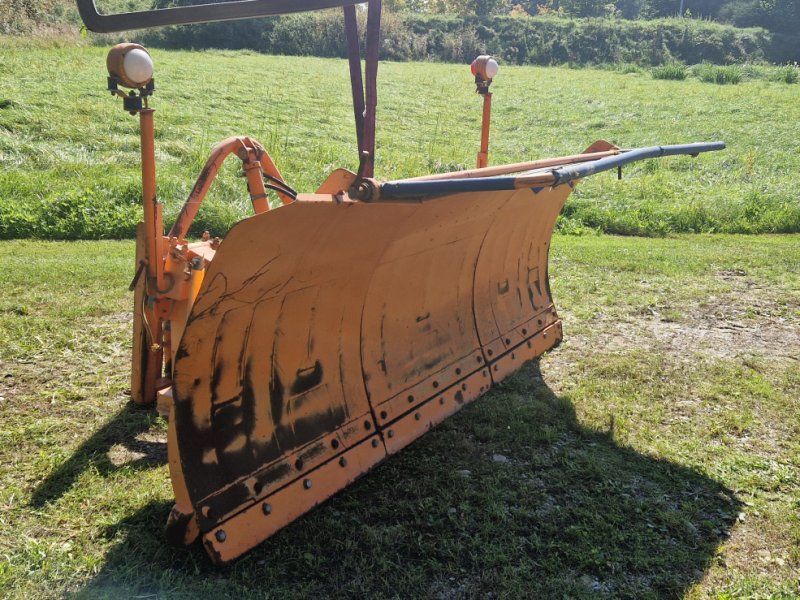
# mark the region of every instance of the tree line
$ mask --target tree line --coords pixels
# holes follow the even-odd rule
[[[800,28],[800,11],[797,0],[384,0],[384,6],[389,10],[401,13],[446,14],[486,16],[508,14],[520,16],[529,15],[547,15],[569,17],[613,17],[633,20],[642,19],[652,19],[681,16],[714,20],[740,27],[763,27],[772,31],[784,33],[797,33]]]

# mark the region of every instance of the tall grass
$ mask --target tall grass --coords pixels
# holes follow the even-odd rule
[[[701,81],[723,85],[736,85],[742,81],[742,69],[737,65],[729,65],[723,66],[704,63],[695,67],[695,72],[697,76]]]
[[[800,79],[800,68],[797,63],[796,63],[783,66],[776,69],[771,76],[771,80],[781,82],[788,84],[796,84]]]
[[[678,63],[671,63],[662,66],[654,67],[651,71],[652,77],[656,79],[669,80],[685,80],[688,74],[688,70],[686,66]]]

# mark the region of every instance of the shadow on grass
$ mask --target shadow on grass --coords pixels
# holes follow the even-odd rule
[[[40,508],[47,503],[58,499],[69,489],[87,468],[94,467],[101,475],[106,475],[124,466],[127,469],[140,469],[151,468],[166,463],[167,458],[165,441],[152,441],[137,437],[150,431],[156,418],[151,410],[141,408],[129,403],[76,450],[70,458],[50,474],[33,492],[31,502],[32,507]],[[115,453],[111,449],[118,450],[119,465],[112,458]]]
[[[736,519],[740,504],[731,491],[694,469],[646,456],[616,443],[608,433],[582,427],[568,398],[556,396],[544,383],[535,362],[396,456],[228,567],[214,568],[199,548],[170,548],[163,543],[163,526],[170,506],[164,503],[150,504],[106,532],[114,544],[99,575],[74,597],[271,598],[657,598],[680,598],[703,575]]]

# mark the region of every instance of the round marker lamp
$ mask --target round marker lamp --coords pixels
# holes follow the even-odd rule
[[[499,70],[499,65],[495,59],[488,55],[480,55],[471,64],[471,71],[473,75],[487,81],[491,81],[497,74]]]
[[[116,79],[122,86],[137,89],[145,88],[151,82],[154,72],[154,65],[151,57],[145,48],[139,44],[129,43],[115,45],[110,51],[107,58],[107,68],[110,76]]]

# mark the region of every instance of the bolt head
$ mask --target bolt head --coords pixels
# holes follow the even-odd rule
[[[225,541],[226,539],[226,534],[224,530],[218,530],[215,535],[216,540],[221,543]]]

